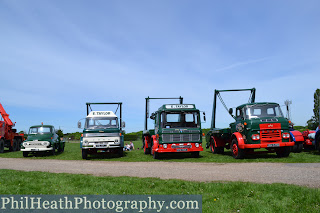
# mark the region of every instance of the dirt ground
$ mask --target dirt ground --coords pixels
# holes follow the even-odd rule
[[[6,158],[1,158],[0,165],[0,169],[9,169],[25,171],[42,171],[56,173],[89,174],[97,176],[120,176],[143,177],[154,177],[164,179],[178,179],[192,181],[208,182],[213,181],[239,181],[261,183],[283,183],[299,185],[317,188],[320,188],[320,163],[231,163],[201,163],[167,162],[115,162],[78,160],[80,161],[64,160],[38,159]]]

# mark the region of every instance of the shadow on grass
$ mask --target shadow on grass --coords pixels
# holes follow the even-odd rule
[[[201,155],[201,151],[199,157],[193,157],[191,153],[164,153],[160,154],[159,159],[160,160],[167,160],[184,159],[200,159],[204,157],[204,156]]]
[[[88,153],[88,158],[85,160],[92,160],[109,159],[117,159],[115,158],[119,159],[127,156],[127,153],[125,152],[123,152],[123,156],[121,157],[117,154],[119,153],[102,152],[101,153],[89,154]]]

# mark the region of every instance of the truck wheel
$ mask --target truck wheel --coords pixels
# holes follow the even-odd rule
[[[280,149],[279,147],[276,151],[277,156],[280,157],[288,157],[290,153],[290,147],[281,147]]]
[[[51,153],[54,157],[55,153],[55,147],[54,145],[52,151],[51,149]]]
[[[17,150],[18,151],[22,150],[21,149],[21,144],[22,140],[21,139],[17,139],[17,145],[18,143]]]
[[[4,140],[2,139],[0,139],[0,153],[3,153],[4,151]]]
[[[23,151],[23,157],[28,157],[29,152],[25,151]]]
[[[303,142],[299,143],[297,150],[297,154],[298,153],[302,152],[303,148],[303,143],[301,143]]]
[[[239,148],[237,139],[233,139],[231,145],[230,150],[231,148],[233,158],[238,159],[243,159],[245,155],[245,153],[244,149],[241,149]]]
[[[317,150],[320,151],[320,137],[316,138],[316,144],[315,142]]]
[[[12,151],[14,152],[18,150],[18,144],[17,139],[13,139]]]
[[[146,148],[145,139],[143,139],[143,143],[144,151],[145,154],[150,154],[151,152],[151,148]]]
[[[82,159],[87,159],[88,157],[88,150],[84,149],[82,149]]]
[[[59,144],[58,151],[60,153],[62,153],[64,151],[65,145],[66,144],[61,144],[60,146]],[[62,147],[61,148],[61,146],[62,146]]]
[[[223,154],[224,152],[224,147],[217,147],[215,146],[215,142],[212,140],[211,139],[210,148],[211,152],[214,154]]]
[[[154,152],[153,155],[154,160],[155,159],[159,159],[160,155],[158,152]]]
[[[118,153],[119,157],[123,157],[123,148],[120,147],[118,151]]]
[[[199,158],[200,154],[200,152],[198,151],[196,152],[192,152],[191,155],[193,158]]]

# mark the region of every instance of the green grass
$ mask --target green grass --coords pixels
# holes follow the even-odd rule
[[[99,177],[88,175],[62,174],[58,174],[43,172],[25,172],[9,170],[0,170],[0,194],[16,194],[20,195],[29,194],[93,194],[121,194],[200,194],[202,195],[203,205],[203,212],[239,212],[269,212],[320,212],[320,190],[304,187],[282,184],[258,184],[238,182],[215,182],[205,183],[176,180],[163,180],[156,178],[111,177]]]
[[[300,153],[291,153],[289,157],[285,158],[278,158],[275,153],[246,155],[246,159],[239,160],[233,159],[230,151],[226,150],[224,155],[216,154],[212,154],[208,149],[204,149],[204,151],[200,153],[200,158],[192,158],[190,153],[186,153],[166,154],[162,156],[161,161],[165,161],[186,162],[204,162],[227,163],[252,162],[267,162],[290,163],[320,163],[320,152],[316,150],[307,150]],[[109,161],[118,161],[135,162],[140,161],[144,162],[153,161],[160,161],[153,159],[151,155],[145,155],[141,149],[142,145],[142,141],[134,141],[135,146],[135,150],[129,151],[124,152],[124,157],[120,158],[115,154],[111,154],[107,153],[104,155],[90,155],[89,158],[90,160]],[[82,160],[80,147],[79,143],[66,143],[66,147],[64,153],[58,153],[54,156],[48,155],[39,155],[27,158],[31,159],[49,159],[72,160]],[[9,158],[23,158],[22,152],[10,152],[6,149],[4,153],[0,154],[0,157]]]

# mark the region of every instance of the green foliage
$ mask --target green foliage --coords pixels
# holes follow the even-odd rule
[[[61,138],[64,137],[63,131],[60,129],[57,131],[57,135]]]
[[[196,182],[177,180],[164,180],[157,178],[114,177],[98,177],[89,175],[73,174],[59,174],[44,172],[26,172],[10,170],[0,170],[0,190],[1,194],[14,195],[48,194],[71,195],[99,195],[118,194],[122,195],[131,194],[160,195],[173,194],[197,194],[202,195],[202,212],[287,212],[319,212],[320,191],[317,189],[284,184],[262,184],[238,182]]]
[[[314,108],[313,110],[314,114],[307,122],[308,129],[312,129],[312,130],[316,129],[319,125],[319,117],[320,101],[320,89],[316,89],[316,90],[314,94]]]
[[[64,137],[69,138],[71,139],[69,140],[80,140],[81,134],[83,133],[79,132],[74,132],[76,133],[68,133],[64,135]]]
[[[294,126],[294,129],[301,132],[306,131],[308,128],[308,126]]]
[[[124,140],[127,141],[133,141],[140,140],[142,137],[142,131],[138,131],[140,132],[125,133],[124,136]]]

